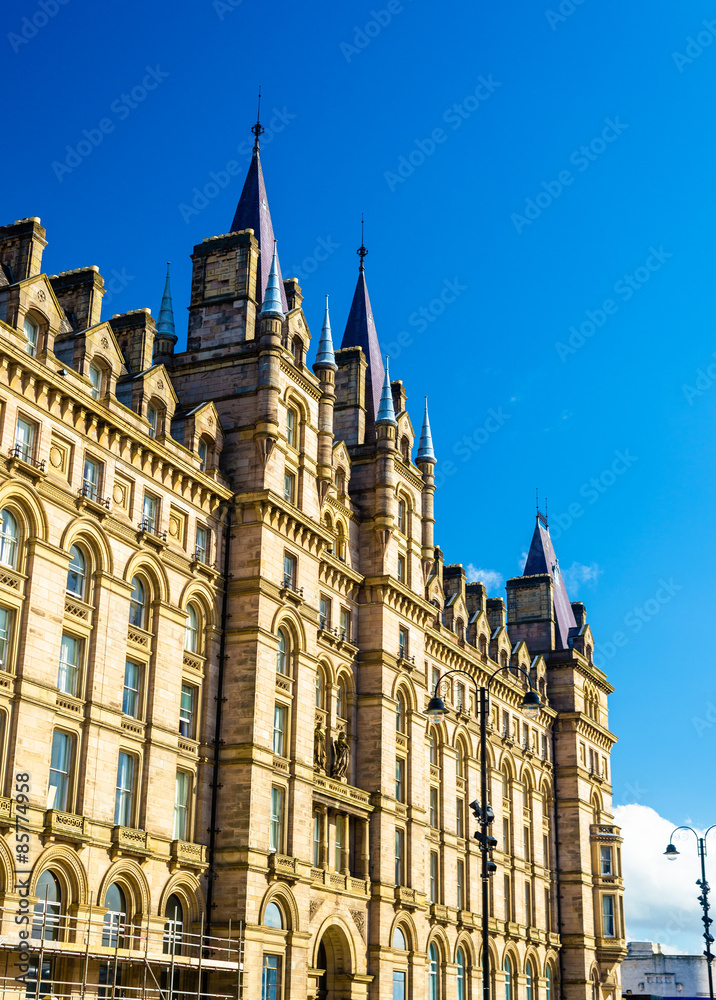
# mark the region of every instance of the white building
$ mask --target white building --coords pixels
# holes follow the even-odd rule
[[[702,955],[668,955],[663,953],[660,944],[649,942],[627,942],[628,954],[622,965],[622,986],[623,996],[649,996],[686,999],[709,996],[707,963]]]

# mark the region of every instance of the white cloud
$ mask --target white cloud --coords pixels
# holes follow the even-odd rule
[[[662,943],[664,952],[700,955],[705,947],[702,937],[701,908],[697,901],[699,890],[695,883],[700,874],[695,838],[689,832],[676,834],[674,840],[680,852],[678,859],[670,862],[663,854],[676,824],[662,817],[652,808],[637,804],[615,806],[615,821],[621,828],[624,840],[622,855],[625,890],[624,898],[627,939]]]
[[[466,574],[468,582],[482,582],[485,586],[488,592],[501,589],[504,582],[502,575],[498,572],[494,570],[479,568],[471,563],[466,566]]]
[[[562,570],[562,576],[570,598],[574,599],[578,594],[581,585],[585,584],[591,587],[597,584],[599,576],[604,572],[596,563],[585,565],[578,562],[573,562],[569,568]]]

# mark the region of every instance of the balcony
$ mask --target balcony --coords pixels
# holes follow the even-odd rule
[[[96,486],[86,483],[77,490],[78,497],[77,504],[79,510],[88,510],[96,514],[102,519],[107,515],[110,509],[110,499],[101,497]]]
[[[295,882],[300,877],[299,864],[296,858],[276,853],[269,854],[268,863],[269,872],[274,878],[281,877],[284,881]]]
[[[44,478],[45,474],[45,460],[39,460],[34,457],[33,449],[23,444],[18,443],[9,449],[9,455],[8,468],[12,470],[16,468],[36,479]]]
[[[298,606],[303,603],[304,597],[304,588],[297,586],[294,578],[285,574],[280,587],[280,595],[283,600],[288,599]]]
[[[138,525],[138,534],[137,539],[141,542],[143,541],[148,542],[156,546],[162,551],[167,545],[167,532],[160,530],[157,524],[153,519],[147,518],[143,518]]]
[[[207,850],[204,845],[187,842],[179,840],[174,840],[171,845],[171,857],[175,867],[190,867],[198,870],[202,870],[207,867],[206,855]]]
[[[83,842],[89,839],[86,817],[52,809],[45,812],[43,835],[52,840],[58,839]]]
[[[314,868],[311,871],[313,886],[324,886],[332,891],[350,894],[356,896],[369,897],[371,889],[369,880],[354,877],[349,874]]]
[[[13,822],[13,800],[6,797],[0,797],[0,826],[10,826]]]
[[[395,899],[401,906],[407,909],[424,909],[426,905],[426,899],[424,894],[412,888],[404,886],[395,886]]]
[[[148,833],[142,830],[120,826],[115,826],[112,830],[112,853],[115,858],[119,854],[132,854],[142,856],[147,856],[152,852],[151,841]]]
[[[322,774],[314,772],[313,782],[315,790],[335,800],[330,804],[334,805],[336,800],[353,805],[365,812],[372,812],[373,808],[370,801],[369,793]]]

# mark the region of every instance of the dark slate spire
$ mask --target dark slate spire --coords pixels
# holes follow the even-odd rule
[[[546,518],[538,511],[537,520],[530,548],[525,565],[523,575],[549,574],[553,581],[554,606],[556,623],[556,641],[559,648],[568,649],[569,630],[577,625],[550,536]]]
[[[156,334],[170,336],[176,339],[170,283],[170,264],[168,261],[165,285],[156,327]]]
[[[379,343],[374,323],[365,277],[364,258],[368,252],[362,244],[357,252],[360,257],[359,276],[340,348],[361,347],[368,363],[366,374],[366,424],[374,423],[380,408],[380,399],[383,382],[383,368]]]
[[[257,288],[257,295],[263,303],[274,247],[274,233],[267,199],[264,179],[259,154],[259,137],[263,130],[258,121],[252,129],[255,136],[253,155],[231,227],[231,233],[252,228],[261,251],[258,263]],[[289,312],[280,267],[277,263],[281,300],[284,313]]]

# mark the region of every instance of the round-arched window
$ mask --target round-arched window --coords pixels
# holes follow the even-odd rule
[[[19,530],[18,523],[14,515],[8,509],[3,509],[1,514],[0,535],[0,564],[13,569],[17,568],[18,545],[19,539]]]
[[[38,343],[39,325],[27,315],[24,320],[23,328],[26,338],[26,342],[25,349],[28,354],[34,357],[36,355]]]
[[[320,709],[323,709],[324,705],[324,680],[322,671],[319,667],[316,672],[315,697],[315,706]]]
[[[336,716],[342,719],[347,719],[347,698],[345,681],[341,679],[337,685],[336,702]]]
[[[396,711],[396,732],[405,733],[406,718],[405,709],[405,701],[402,694],[398,692]]]
[[[107,911],[104,917],[103,926],[102,945],[108,947],[124,947],[124,939],[126,930],[127,910],[125,893],[119,885],[112,883],[108,888],[105,895],[104,905]]]
[[[429,1000],[439,1000],[439,984],[438,953],[436,945],[432,943],[429,948]]]
[[[144,629],[146,626],[146,590],[144,584],[136,575],[131,582],[133,588],[130,600],[130,607],[129,620],[130,624],[138,628]]]
[[[465,956],[462,948],[458,948],[456,959],[457,969],[457,1000],[465,1000]]]
[[[392,948],[399,950],[406,950],[406,942],[404,934],[400,927],[396,926],[393,933],[392,940]]]
[[[187,614],[185,628],[184,649],[189,652],[194,653],[199,653],[199,627],[200,621],[198,612],[194,604],[189,604],[187,608]]]
[[[97,363],[92,362],[89,367],[88,373],[89,379],[92,385],[91,394],[92,398],[99,399],[101,394],[102,384],[102,369]]]
[[[278,633],[278,640],[276,664],[276,670],[278,674],[286,675],[288,672],[288,652],[289,648],[287,635],[285,629],[279,628]]]
[[[71,558],[68,569],[66,588],[67,592],[83,600],[85,595],[86,575],[86,559],[81,549],[77,546],[73,545],[70,550]]]
[[[534,1000],[534,981],[533,970],[531,961],[527,961],[526,967],[525,1000]]]
[[[32,934],[32,939],[59,940],[60,932],[62,896],[61,889],[58,879],[51,871],[47,870],[39,876],[35,890],[37,901],[34,907]]]
[[[276,929],[284,929],[284,921],[283,914],[279,906],[275,902],[271,901],[266,906],[263,922],[265,926]]]
[[[546,1000],[552,1000],[552,971],[550,966],[548,965],[546,969],[545,999]]]
[[[505,995],[505,1000],[512,1000],[512,964],[510,958],[506,957],[504,964],[504,973]]]
[[[179,897],[173,893],[168,897],[165,907],[165,917],[163,951],[168,954],[181,954],[184,919],[184,912],[182,903]]]
[[[208,451],[207,442],[203,438],[198,441],[198,453],[200,464],[200,471],[206,472]]]

